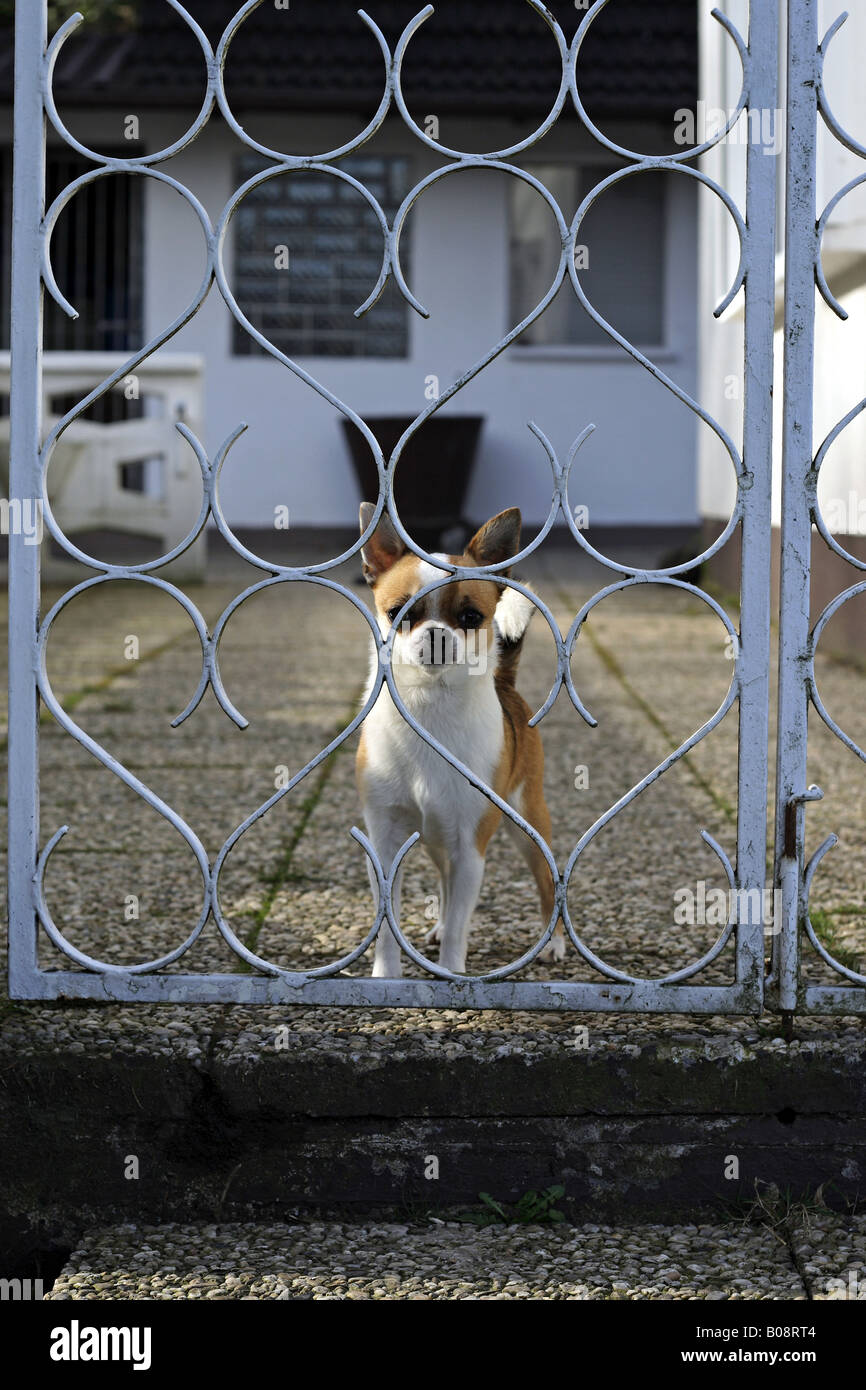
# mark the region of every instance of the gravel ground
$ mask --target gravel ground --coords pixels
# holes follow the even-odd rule
[[[866,1301],[866,1217],[860,1216],[846,1218],[827,1212],[810,1212],[795,1234],[793,1244],[812,1299],[822,1301]]]
[[[805,1289],[785,1246],[765,1229],[757,1227],[695,1225],[619,1228],[591,1225],[575,1228],[468,1227],[451,1221],[427,1228],[393,1224],[349,1225],[325,1222],[282,1226],[249,1225],[118,1227],[91,1232],[76,1250],[47,1297],[54,1300],[171,1299],[587,1300],[804,1300]]]
[[[230,723],[209,691],[196,713],[176,731],[168,726],[195,690],[197,641],[180,607],[150,588],[110,584],[75,600],[59,622],[49,652],[49,671],[77,721],[185,817],[212,856],[237,825],[272,793],[283,768],[293,774],[349,721],[368,663],[364,620],[343,600],[316,586],[290,586],[252,598],[226,632],[220,662],[226,689],[251,724],[242,732]],[[574,656],[575,683],[600,726],[590,730],[562,694],[542,724],[555,851],[561,863],[590,823],[718,706],[731,678],[721,625],[705,606],[689,596],[644,586],[597,608]],[[708,892],[725,884],[720,864],[699,836],[705,828],[735,857],[736,723],[734,710],[716,731],[602,831],[588,848],[572,881],[569,905],[586,943],[612,965],[644,977],[656,977],[699,957],[718,934],[713,923],[684,927],[673,922],[676,890],[704,881]],[[75,946],[119,964],[155,958],[183,939],[198,914],[202,886],[191,852],[177,832],[48,719],[42,737],[42,836],[67,822],[71,831],[54,853],[45,879],[54,917]],[[358,942],[372,917],[363,853],[348,833],[361,819],[351,768],[356,735],[247,832],[229,857],[221,881],[221,903],[236,931],[276,964],[298,968],[324,965]],[[834,829],[843,841],[817,874],[813,899],[847,965],[866,958],[864,780],[859,762],[820,726],[815,733],[812,774],[828,795],[807,812],[811,847]],[[472,935],[469,970],[480,973],[514,960],[538,934],[534,886],[503,832],[494,837]],[[564,628],[593,587],[558,551],[536,559],[531,577]],[[435,909],[436,875],[420,847],[407,864],[403,920],[410,939],[420,946]],[[861,678],[854,669],[826,661],[820,683],[829,708],[856,736],[862,716]],[[531,703],[540,705],[552,682],[554,660],[547,626],[535,619],[522,663],[519,686]],[[233,970],[240,964],[210,926],[175,970]],[[211,623],[242,584],[222,569],[208,586],[190,591]],[[593,971],[571,950],[562,966],[533,964],[525,978],[592,979]],[[732,979],[731,948],[700,976],[708,984]],[[140,660],[125,661],[123,645],[131,633],[139,637]],[[809,978],[830,981],[829,967],[809,959]],[[47,941],[41,959],[52,969],[65,962]],[[575,787],[576,768],[586,767],[589,786]],[[367,973],[364,960],[350,973]]]
[[[711,1016],[697,1020],[661,1015],[623,1017],[615,1014],[387,1009],[212,1005],[100,1005],[71,1009],[61,1005],[17,1004],[0,1019],[0,1046],[13,1057],[44,1053],[47,1044],[58,1051],[93,1054],[109,1048],[118,1055],[139,1054],[197,1060],[206,1055],[222,1061],[246,1062],[275,1049],[279,1030],[280,1051],[313,1047],[318,1057],[354,1058],[385,1066],[396,1057],[469,1056],[477,1060],[528,1053],[559,1058],[564,1046],[577,1046],[587,1058],[600,1051],[636,1058],[643,1049],[660,1049],[687,1068],[695,1058],[725,1059],[731,1066],[746,1058],[819,1056],[831,1066],[833,1057],[843,1061],[863,1052],[863,1026],[860,1020],[810,1018],[798,1020],[795,1040],[783,1039],[778,1018]]]

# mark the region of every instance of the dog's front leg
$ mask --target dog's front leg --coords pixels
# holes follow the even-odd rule
[[[473,841],[460,843],[456,848],[448,868],[448,881],[445,912],[441,924],[439,964],[455,974],[464,973],[470,922],[482,885],[485,863],[484,857],[479,853]]]
[[[447,912],[448,896],[448,861],[440,855],[433,854],[439,877],[439,889],[435,899],[437,908],[435,924],[425,933],[424,942],[429,943],[441,943],[443,928],[443,923]]]
[[[395,855],[412,832],[414,828],[390,815],[372,812],[368,809],[365,815],[369,835],[383,870],[388,871]],[[400,978],[402,974],[401,950],[388,921],[384,917],[376,939],[373,976],[380,978]],[[392,884],[391,897],[395,920],[400,921],[402,866]],[[378,907],[378,885],[372,865],[368,862],[368,871],[374,898]]]

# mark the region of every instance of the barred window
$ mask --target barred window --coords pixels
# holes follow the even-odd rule
[[[333,175],[302,169],[266,180],[245,197],[234,216],[234,289],[239,306],[258,330],[287,355],[401,358],[408,356],[408,306],[390,280],[377,304],[361,319],[354,318],[354,311],[366,299],[376,283],[382,262],[383,235],[376,215],[359,192]],[[339,167],[359,180],[376,197],[390,222],[410,186],[408,157],[360,155],[342,160]],[[264,352],[240,324],[233,324],[233,352],[240,356]],[[267,162],[251,153],[240,158],[240,182],[267,166]],[[401,264],[409,277],[409,229],[401,239]]]
[[[583,249],[578,264],[582,286],[594,308],[636,346],[656,346],[664,344],[665,179],[647,174],[625,179],[605,191],[584,218],[578,237]],[[510,271],[511,323],[518,323],[538,305],[553,280],[562,250],[552,213],[540,194],[522,179],[510,179]],[[551,304],[518,341],[518,347],[611,345],[611,340],[584,310],[567,280]],[[556,199],[568,224],[588,192],[618,166],[560,163],[524,165]]]
[[[60,288],[80,314],[73,321],[46,295],[43,338],[45,350],[131,351],[143,342],[143,178],[134,176],[105,176],[78,190],[59,218],[52,237],[51,262]],[[0,186],[2,201],[0,220],[0,345],[8,348],[11,274],[11,152],[0,151]],[[48,148],[46,167],[46,208],[76,177],[93,168],[93,164],[70,149]],[[116,152],[128,158],[138,150],[128,147]]]

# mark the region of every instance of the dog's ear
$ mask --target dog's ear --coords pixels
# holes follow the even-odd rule
[[[514,556],[520,548],[520,542],[522,519],[518,508],[510,508],[498,514],[485,523],[470,540],[467,546],[467,552],[479,566],[494,565]]]
[[[373,534],[362,548],[363,572],[368,584],[374,585],[385,571],[389,569],[405,552],[406,548],[403,542],[397,534],[389,518],[383,513]],[[359,517],[361,535],[367,530],[375,510],[374,504],[367,502],[361,502]]]

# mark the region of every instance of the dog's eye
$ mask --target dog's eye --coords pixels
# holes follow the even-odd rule
[[[386,615],[390,623],[393,623],[401,610],[403,603],[391,607],[387,612]]]
[[[461,626],[466,629],[476,629],[483,623],[483,615],[476,610],[472,609],[466,609],[460,615],[459,621]]]

